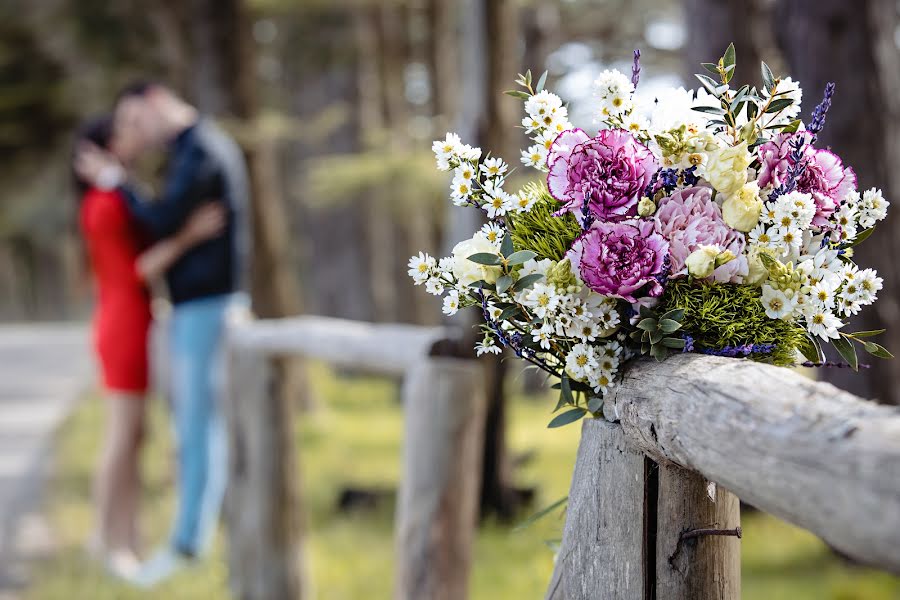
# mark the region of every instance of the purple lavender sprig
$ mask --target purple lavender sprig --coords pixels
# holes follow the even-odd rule
[[[812,114],[811,122],[807,130],[812,134],[812,139],[809,144],[813,144],[824,126],[826,115],[831,105],[836,86],[834,82],[829,82],[826,85],[822,101],[817,105]]]
[[[595,219],[593,214],[590,209],[590,194],[585,193],[582,209],[583,215],[581,225],[583,230],[586,231],[590,229]]]
[[[775,349],[775,344],[768,343],[758,344],[747,344],[732,346],[728,345],[719,349],[703,348],[699,351],[704,354],[711,355],[729,357],[747,357],[753,354],[769,354]]]
[[[640,61],[641,53],[639,49],[635,49],[633,53],[633,57],[632,74],[631,80],[634,87],[636,88],[639,82],[641,69]]]
[[[498,322],[491,318],[487,303],[487,297],[482,290],[478,290],[478,297],[481,303],[483,317],[488,327],[497,337],[503,346],[511,348],[517,356],[531,363],[545,371],[560,378],[561,373],[552,368],[544,361],[537,356],[537,353],[522,345],[522,334],[516,331],[509,335],[501,328]]]

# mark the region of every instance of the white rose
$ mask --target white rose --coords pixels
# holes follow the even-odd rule
[[[759,197],[759,186],[754,180],[743,185],[736,194],[729,196],[722,205],[722,214],[727,225],[738,231],[749,232],[757,225],[762,211],[763,205]]]
[[[699,278],[705,278],[710,276],[716,268],[736,258],[734,254],[729,250],[722,250],[718,245],[703,245],[690,254],[686,260],[685,265],[692,276]]]
[[[752,156],[748,153],[746,141],[735,146],[718,149],[710,153],[708,163],[702,175],[718,192],[728,196],[735,194],[743,186],[747,179],[747,169],[752,161]]]
[[[488,283],[495,283],[501,272],[499,267],[481,265],[469,260],[468,257],[478,253],[484,253],[497,254],[496,246],[491,243],[483,236],[476,234],[473,238],[459,242],[452,250],[453,261],[451,271],[460,283],[468,285],[480,280],[484,280]]]

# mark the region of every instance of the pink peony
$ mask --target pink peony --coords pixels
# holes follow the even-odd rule
[[[748,272],[748,262],[743,253],[745,242],[743,234],[730,228],[723,219],[720,208],[712,199],[710,189],[706,187],[692,187],[676,191],[670,196],[661,200],[657,211],[654,216],[655,230],[667,240],[670,246],[671,277],[686,275],[688,271],[685,262],[690,254],[701,246],[708,245],[717,245],[723,250],[730,250],[737,258],[717,268],[710,277],[715,281],[739,283]]]
[[[665,274],[669,245],[663,237],[654,232],[652,221],[629,220],[616,222],[597,221],[575,241],[568,255],[572,264],[577,266],[582,279],[589,288],[600,294],[624,299],[630,302],[636,302],[638,297],[649,296],[656,297],[662,294],[663,286],[660,281]]]
[[[812,223],[820,227],[825,225],[837,207],[856,187],[857,181],[856,176],[851,168],[843,166],[841,159],[829,150],[812,148],[809,144],[803,153],[806,159],[806,169],[797,183],[796,191],[812,194],[816,207],[816,214]],[[809,136],[809,133],[801,132],[796,134],[781,134],[759,147],[758,154],[761,165],[758,181],[760,187],[782,185],[791,166],[789,142],[797,136]]]
[[[559,134],[550,149],[547,161],[549,170],[548,187],[552,196],[565,204],[560,212],[574,212],[580,215],[587,196],[591,213],[601,220],[615,220],[635,215],[637,202],[657,168],[657,162],[651,151],[638,142],[625,130],[613,129],[600,131],[595,138],[590,138],[582,129],[572,129]]]

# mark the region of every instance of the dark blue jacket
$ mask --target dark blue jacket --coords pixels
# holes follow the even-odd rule
[[[207,119],[202,120],[180,133],[171,145],[162,195],[156,201],[144,201],[130,186],[123,186],[123,191],[132,214],[156,239],[172,236],[183,224],[192,211],[207,200],[222,201],[228,208],[228,224],[222,235],[195,246],[178,259],[165,275],[173,304],[247,289],[247,270],[249,266],[249,226],[248,222],[249,188],[246,167],[241,150],[234,141],[217,126]]]

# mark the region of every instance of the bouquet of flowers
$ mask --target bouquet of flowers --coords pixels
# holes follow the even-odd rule
[[[599,411],[625,360],[645,353],[661,361],[672,351],[743,357],[788,367],[805,357],[807,366],[824,364],[823,343],[831,343],[851,368],[858,368],[856,345],[879,358],[892,355],[868,338],[882,331],[843,332],[843,321],[875,301],[883,280],[871,269],[860,269],[853,261],[853,250],[886,215],[888,203],[877,188],[858,192],[855,172],[830,150],[815,147],[835,90],[830,83],[807,123],[800,121],[802,90],[791,78],[776,78],[765,63],[761,65],[763,88],[730,86],[736,60],[733,44],[717,63],[704,63],[698,90],[674,89],[650,99],[634,94],[640,78],[640,53],[635,51],[631,77],[615,70],[604,71],[594,83],[599,130],[594,136],[572,125],[561,97],[545,90],[546,72],[534,86],[530,71],[517,79],[522,89],[506,93],[524,101],[523,127],[534,144],[522,152],[521,163],[546,174],[515,192],[505,189],[511,167],[450,134],[433,145],[439,171],[452,171],[452,203],[484,212],[487,222],[482,229],[453,248],[452,255],[439,260],[421,252],[409,261],[409,275],[431,294],[442,295],[444,314],[475,306],[483,313],[483,336],[476,354],[500,353],[502,347],[559,379],[561,412],[550,425],[562,425]]]

